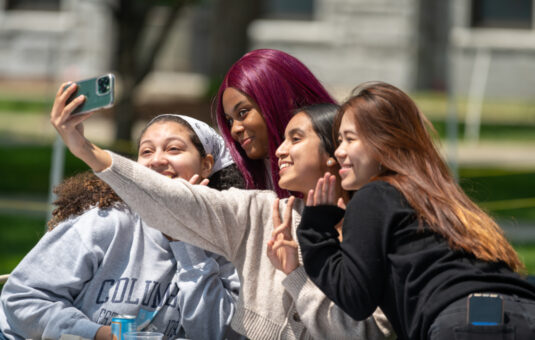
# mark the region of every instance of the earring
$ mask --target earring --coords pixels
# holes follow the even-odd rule
[[[381,172],[382,172],[382,168],[383,170],[382,165],[380,162],[378,166],[378,171]]]
[[[328,167],[330,167],[336,164],[335,163],[335,162],[333,158],[329,158],[326,164],[327,164]]]

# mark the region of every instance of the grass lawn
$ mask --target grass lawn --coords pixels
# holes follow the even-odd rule
[[[46,221],[44,217],[19,216],[7,214],[0,214],[0,228],[1,232],[0,243],[0,274],[7,274],[13,269],[32,248],[44,234]],[[4,285],[0,284],[0,289]]]
[[[486,168],[461,168],[459,172],[461,186],[470,197],[495,218],[502,219],[513,219],[525,221],[535,221],[535,170],[510,170]]]
[[[24,256],[37,242],[45,232],[45,218],[39,217],[18,216],[5,214],[0,214],[0,219],[2,227],[2,236],[0,239],[0,273],[8,273],[15,267]]]
[[[0,146],[0,158],[3,164],[0,168],[0,193],[4,195],[10,193],[22,193],[47,195],[51,164],[52,147],[48,145],[15,145],[5,146]],[[70,152],[66,151],[65,168],[65,176],[69,176],[89,169],[84,163],[72,155]]]

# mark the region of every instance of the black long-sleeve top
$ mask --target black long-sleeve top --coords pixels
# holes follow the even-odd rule
[[[425,225],[419,228],[415,212],[398,190],[386,182],[374,181],[364,186],[354,194],[345,211],[333,206],[306,207],[297,233],[307,274],[321,290],[347,313],[359,321],[372,314],[377,306],[381,307],[392,324],[399,339],[426,339],[428,329],[438,314],[452,302],[474,292],[495,292],[520,296],[535,299],[535,288],[503,263],[494,263],[477,260],[473,255],[462,251],[453,251],[444,239]],[[338,234],[334,228],[343,216],[343,242],[338,242]]]

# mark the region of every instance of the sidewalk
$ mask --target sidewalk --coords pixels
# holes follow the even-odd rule
[[[463,142],[459,143],[457,153],[459,164],[465,166],[493,166],[505,168],[513,168],[531,169],[535,170],[535,143],[507,142],[484,141],[477,144],[472,144]]]

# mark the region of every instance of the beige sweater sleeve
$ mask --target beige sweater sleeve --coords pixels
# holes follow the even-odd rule
[[[246,235],[250,217],[267,213],[256,208],[264,205],[254,204],[257,191],[232,189],[225,191],[219,191],[205,186],[193,185],[182,179],[171,179],[130,160],[110,152],[112,159],[112,167],[96,174],[109,184],[124,201],[149,225],[174,238],[222,255],[234,263],[237,252],[245,250],[239,248],[244,246],[243,240]]]

